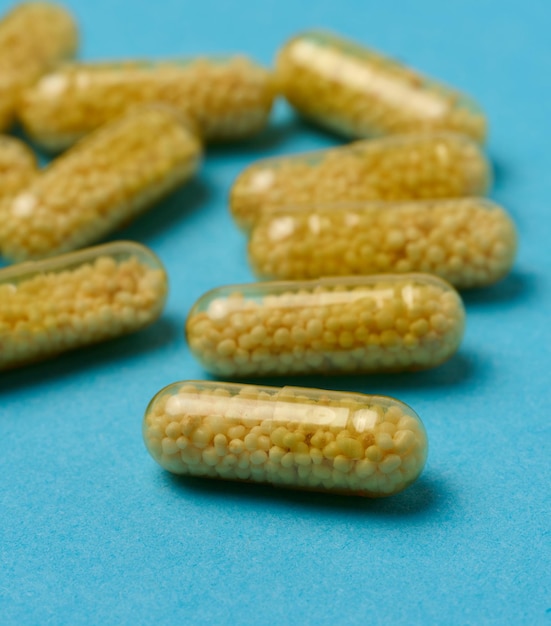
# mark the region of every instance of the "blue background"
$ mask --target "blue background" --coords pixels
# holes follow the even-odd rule
[[[383,624],[551,624],[550,422],[551,118],[551,43],[551,4],[545,0],[380,1],[376,0],[244,0],[158,1],[71,0],[83,33],[82,59],[244,51],[269,65],[278,46],[296,31],[313,26],[326,26],[388,53],[473,95],[487,111],[492,128],[488,148],[496,173],[492,198],[506,206],[519,226],[520,250],[513,274],[495,287],[465,294],[469,322],[464,343],[456,358],[432,372],[388,376],[285,379],[289,383],[394,395],[413,406],[425,422],[432,443],[427,467],[419,482],[400,496],[375,501],[278,490],[268,487],[174,478],[155,464],[144,449],[140,422],[149,399],[162,387],[175,380],[206,377],[185,346],[182,328],[191,305],[205,291],[217,285],[253,280],[246,262],[244,238],[231,223],[227,207],[228,189],[239,172],[256,158],[334,145],[340,140],[297,120],[285,105],[278,104],[270,129],[247,143],[209,149],[199,177],[116,237],[136,239],[155,249],[167,266],[172,290],[163,320],[142,333],[71,354],[46,363],[0,375],[0,623],[5,624],[172,624],[176,623]]]

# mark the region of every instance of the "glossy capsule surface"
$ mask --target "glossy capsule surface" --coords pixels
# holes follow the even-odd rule
[[[262,160],[246,168],[236,180],[230,193],[230,209],[235,220],[243,229],[249,229],[262,214],[281,207],[300,204],[309,206],[318,203],[359,202],[380,200],[386,201],[486,195],[491,177],[489,164],[479,147],[466,137],[450,133],[407,135],[360,141],[344,146],[315,152]]]
[[[4,135],[0,135],[0,200],[14,196],[22,189],[28,186],[37,173],[37,162],[34,153],[21,141],[13,137]]]
[[[49,358],[70,350],[106,340],[142,329],[157,319],[162,311],[167,293],[167,276],[161,262],[149,249],[132,242],[115,242],[42,261],[19,264],[0,270],[0,371]]]
[[[0,220],[3,224],[0,234],[0,250],[6,258],[18,261],[47,257],[95,243],[107,234],[124,225],[189,179],[195,173],[200,161],[201,147],[196,137],[182,121],[168,108],[152,105],[137,108],[94,132],[45,168],[26,189],[8,201],[0,203]]]
[[[196,124],[199,134],[205,141],[234,140],[249,136],[261,130],[267,122],[274,95],[273,81],[269,72],[246,57],[236,56],[223,59],[209,58],[153,62],[141,61],[125,61],[117,63],[82,63],[68,64],[45,76],[24,92],[18,113],[25,129],[33,139],[49,150],[59,150],[65,148],[87,133],[125,112],[129,107],[140,103],[159,102],[169,105],[188,117]]]
[[[511,269],[516,253],[516,229],[510,217],[500,206],[480,197],[391,203],[369,203],[353,205],[316,205],[285,210],[266,215],[254,225],[249,244],[249,260],[256,274],[268,279],[300,279],[340,275],[363,275],[390,272],[426,272],[438,275],[458,288],[482,287],[493,283],[504,277]]]
[[[422,472],[428,452],[426,432],[420,419],[410,407],[392,398],[360,394],[290,387],[277,388],[202,381],[187,381],[173,384],[160,391],[148,405],[143,424],[143,436],[148,451],[162,467],[176,474],[265,483],[279,486],[371,497],[387,496],[400,492],[414,482]]]
[[[301,374],[367,373],[396,372],[431,368],[449,359],[458,349],[464,332],[465,314],[461,298],[451,286],[434,276],[420,274],[329,278],[314,281],[269,282],[215,288],[200,298],[189,313],[186,326],[187,341],[194,355],[209,372],[225,377]]]
[[[334,34],[322,31],[312,31],[297,36],[284,45],[277,56],[276,69],[279,88],[286,98],[299,112],[320,124],[347,137],[357,138],[390,134],[443,130],[458,132],[469,136],[479,142],[483,142],[486,134],[486,119],[480,108],[469,98],[446,86],[426,77],[398,62]]]
[[[76,52],[78,43],[78,35],[75,23],[71,15],[60,5],[47,2],[24,2],[14,7],[0,21],[0,131],[8,128],[12,123],[21,92],[24,88],[30,85],[44,73],[52,69],[58,62],[72,58]]]

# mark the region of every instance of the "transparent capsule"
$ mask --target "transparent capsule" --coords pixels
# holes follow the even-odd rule
[[[15,138],[8,136],[0,135],[0,199],[11,197],[15,195],[22,189],[28,186],[37,173],[37,162],[34,153],[22,142]]]
[[[119,119],[103,126],[53,162],[38,175],[30,186],[8,201],[0,204],[0,219],[4,222],[0,235],[0,249],[5,257],[17,261],[46,257],[90,245],[131,220],[189,179],[197,169],[200,162],[201,147],[195,136],[181,120],[167,107],[149,105],[132,110]]]
[[[289,102],[303,115],[332,130],[349,137],[358,138],[402,133],[447,130],[464,134],[481,143],[486,137],[486,119],[480,108],[471,99],[448,87],[425,77],[404,65],[355,43],[328,32],[312,31],[293,38],[279,52],[276,64],[276,72],[279,88]]]
[[[187,340],[192,352],[206,370],[220,376],[231,377],[302,374],[369,373],[410,371],[435,367],[450,358],[458,349],[464,332],[465,314],[461,298],[451,286],[434,276],[421,274],[405,274],[362,277],[344,277],[305,281],[270,282],[220,287],[205,294],[196,302],[189,314],[186,325]]]
[[[22,89],[30,85],[44,73],[50,70],[60,61],[72,58],[76,52],[78,41],[78,35],[76,25],[71,15],[60,5],[47,2],[25,2],[16,6],[0,20],[0,131],[6,129],[11,125]]]
[[[53,357],[64,352],[140,330],[155,321],[162,312],[167,294],[167,275],[160,261],[148,248],[132,242],[115,242],[37,262],[28,262],[0,269],[0,371]]]
[[[170,105],[196,123],[199,134],[207,141],[240,139],[254,134],[266,125],[274,96],[273,82],[269,72],[246,57],[235,56],[223,59],[207,58],[156,62],[134,61],[89,64],[77,63],[64,66],[44,77],[24,92],[18,113],[26,130],[33,139],[49,150],[59,150],[65,148],[90,131],[120,115],[131,106],[139,103],[160,102]]]
[[[360,141],[345,146],[309,153],[262,160],[245,169],[234,183],[230,197],[231,212],[238,225],[246,229],[251,227],[261,214],[283,206],[303,204],[311,206],[318,203],[358,202],[382,200],[387,201],[486,195],[491,177],[489,164],[477,145],[466,137],[451,133],[407,135]]]
[[[393,398],[363,394],[290,387],[277,388],[203,381],[186,381],[172,384],[160,391],[148,405],[143,424],[143,437],[149,453],[164,469],[177,474],[272,484],[276,486],[371,497],[389,496],[404,490],[419,477],[425,464],[428,450],[427,436],[421,420],[410,407]]]
[[[343,275],[362,275],[383,273],[424,272],[435,274],[459,288],[482,287],[498,281],[510,271],[516,254],[516,229],[508,214],[498,205],[480,197],[389,203],[368,203],[352,205],[319,205],[292,208],[265,215],[253,227],[249,244],[249,260],[256,274],[267,279],[301,279]]]

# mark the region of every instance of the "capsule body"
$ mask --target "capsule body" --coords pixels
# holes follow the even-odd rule
[[[171,384],[156,395],[147,408],[143,428],[144,441],[152,457],[164,468],[172,473],[242,481],[268,483],[278,486],[372,497],[388,496],[400,492],[416,480],[424,467],[428,449],[426,433],[421,420],[410,407],[392,398],[360,394],[288,387],[278,388],[200,381]]]
[[[466,137],[450,133],[407,135],[360,141],[346,146],[293,156],[273,158],[257,162],[242,172],[233,185],[230,198],[230,209],[235,220],[242,228],[249,229],[262,214],[284,206],[347,202],[388,201],[485,195],[489,188],[491,175],[489,165],[478,146]]]
[[[24,143],[13,137],[4,135],[0,135],[0,200],[12,197],[25,187],[28,186],[37,173],[37,162],[34,154]]]
[[[486,119],[479,107],[469,98],[446,86],[438,83],[395,61],[355,43],[328,32],[312,31],[293,38],[280,51],[277,57],[276,72],[279,88],[288,101],[302,114],[329,129],[351,138],[418,132],[447,130],[467,135],[479,142],[483,142],[486,134]]]
[[[132,242],[116,242],[42,261],[20,264],[0,270],[0,371],[53,357],[61,353],[142,329],[157,319],[162,311],[167,293],[167,276],[161,262],[149,249]]]
[[[66,148],[87,133],[125,112],[129,107],[141,103],[161,102],[169,105],[195,122],[200,136],[207,141],[240,139],[260,131],[266,124],[275,94],[269,72],[245,57],[236,56],[225,59],[205,58],[162,62],[128,61],[116,63],[69,64],[44,77],[24,92],[19,109],[19,115],[27,132],[46,149],[55,150]]]
[[[199,165],[201,148],[194,134],[166,107],[148,106],[130,111],[121,118],[102,127],[44,169],[29,187],[9,201],[0,205],[0,216],[4,222],[0,235],[0,249],[5,257],[18,261],[45,257],[76,249],[96,242],[109,233],[125,224],[190,178]]]
[[[5,15],[0,22],[0,131],[8,128],[12,123],[21,92],[24,88],[30,85],[44,73],[50,70],[60,61],[72,58],[76,52],[78,41],[78,33],[73,19],[69,13],[59,5],[47,2],[26,2],[18,5]]]
[[[448,284],[433,276],[420,274],[332,278],[310,281],[269,282],[223,287],[212,290],[199,299],[190,312],[186,326],[187,341],[194,355],[209,372],[225,377],[302,374],[371,373],[408,371],[434,367],[451,357],[459,347],[464,332],[465,312],[460,296]]]
[[[283,210],[263,216],[253,228],[249,245],[249,258],[256,275],[271,279],[301,279],[340,275],[363,275],[390,272],[425,272],[438,275],[458,288],[487,286],[504,277],[512,267],[516,251],[516,231],[513,222],[503,209],[490,201],[479,198],[464,198],[409,202],[385,203],[369,203],[353,205],[324,205]]]

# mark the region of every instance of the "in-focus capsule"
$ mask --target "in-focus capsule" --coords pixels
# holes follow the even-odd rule
[[[200,162],[201,147],[195,136],[173,111],[163,106],[150,105],[131,110],[121,118],[102,127],[46,167],[26,189],[9,201],[0,204],[0,219],[4,222],[0,234],[0,250],[6,258],[19,261],[46,257],[93,244],[114,230],[124,225],[189,179],[197,169]]]
[[[75,55],[78,43],[78,35],[76,25],[71,15],[60,5],[47,2],[24,2],[15,7],[3,17],[0,23],[0,131],[8,128],[12,123],[22,89],[30,85],[44,73],[50,70],[60,61],[71,58]]]
[[[160,62],[130,61],[116,63],[78,64],[67,65],[45,76],[23,94],[18,113],[27,133],[45,148],[55,150],[66,148],[78,139],[101,125],[124,113],[129,107],[139,103],[161,102],[170,105],[196,123],[199,134],[205,141],[234,140],[253,135],[264,127],[268,119],[274,95],[273,81],[269,72],[246,57],[236,56],[223,59],[207,58]]]
[[[229,377],[301,374],[368,373],[409,371],[435,367],[450,358],[458,349],[464,332],[465,314],[461,298],[451,286],[434,276],[418,274],[345,277],[306,281],[270,282],[220,287],[203,295],[190,311],[186,326],[187,340],[193,354],[208,371],[221,376]]]
[[[490,166],[478,146],[466,137],[451,133],[407,135],[360,141],[346,146],[297,155],[273,158],[260,161],[245,169],[234,183],[230,197],[231,212],[238,225],[246,229],[250,228],[261,214],[282,207],[301,204],[312,206],[319,203],[360,202],[381,200],[388,201],[486,195],[490,184]]]
[[[279,52],[276,64],[276,72],[279,88],[288,101],[302,114],[325,127],[351,138],[403,133],[446,130],[465,134],[482,143],[486,134],[486,119],[480,108],[469,98],[446,86],[438,83],[395,61],[355,43],[328,32],[312,31],[293,38]]]
[[[13,137],[4,135],[0,135],[0,200],[12,197],[25,187],[28,186],[37,173],[37,162],[34,154],[24,143]]]
[[[148,248],[131,242],[116,242],[38,262],[28,262],[0,270],[0,371],[49,358],[70,350],[99,342],[142,329],[157,319],[162,311],[167,293],[167,276],[161,262]]]
[[[172,384],[159,392],[147,407],[143,425],[143,437],[149,453],[164,469],[177,474],[272,484],[276,486],[371,497],[378,497],[396,494],[412,484],[421,474],[427,457],[428,445],[425,429],[417,414],[408,406],[393,398],[361,394],[289,387],[278,388],[202,381],[187,381]]]
[[[258,276],[270,279],[302,279],[326,276],[408,272],[425,272],[438,275],[458,288],[484,287],[503,278],[511,269],[516,254],[516,229],[508,214],[498,205],[482,198],[464,198],[392,203],[369,203],[353,205],[320,205],[292,208],[265,215],[253,227],[249,244],[249,257],[251,265]]]

